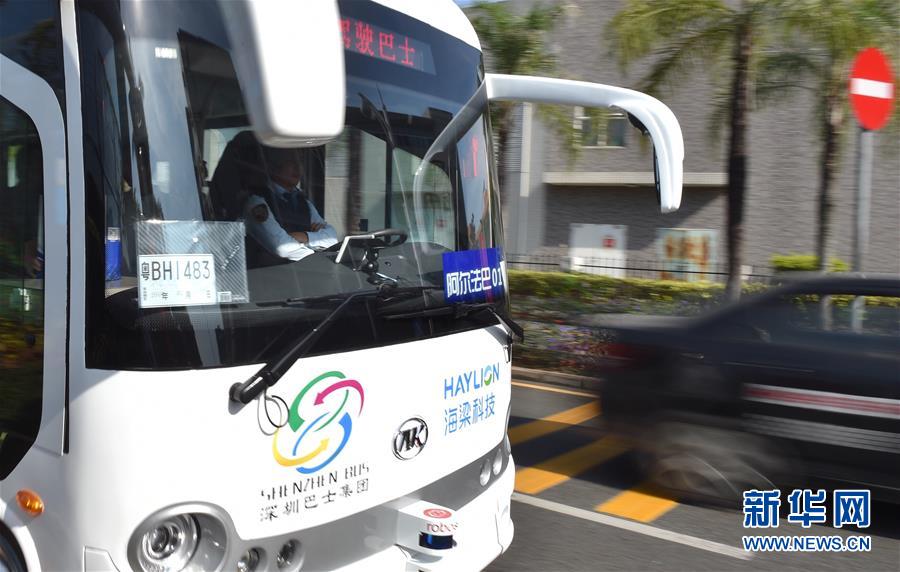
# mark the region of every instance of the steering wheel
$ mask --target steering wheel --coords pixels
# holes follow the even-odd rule
[[[366,234],[351,235],[351,244],[367,249],[380,249],[398,246],[406,242],[408,235],[405,231],[397,229],[383,229]],[[336,252],[340,251],[343,245],[343,241],[340,241],[324,250],[324,252]]]
[[[380,249],[398,246],[406,242],[408,235],[406,231],[398,229],[388,228],[370,233],[360,240],[360,244],[369,249]]]

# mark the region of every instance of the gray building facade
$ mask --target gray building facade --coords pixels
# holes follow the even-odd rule
[[[510,145],[504,209],[508,253],[566,255],[571,224],[627,225],[627,260],[660,259],[659,228],[710,229],[716,231],[715,247],[718,263],[726,262],[726,157],[727,125],[722,125],[717,141],[711,134],[711,122],[718,95],[731,79],[729,70],[704,69],[702,61],[693,73],[667,88],[657,96],[673,110],[681,125],[685,140],[684,186],[681,210],[671,214],[659,214],[652,184],[652,147],[629,125],[623,139],[614,118],[605,125],[593,126],[600,139],[573,156],[555,130],[549,128],[535,106],[526,103],[517,109],[515,134]],[[814,93],[805,89],[751,112],[748,131],[749,159],[745,214],[744,263],[757,272],[767,272],[772,254],[814,253],[815,245],[821,146],[817,133]],[[620,70],[605,37],[606,25],[625,2],[614,0],[560,0],[565,13],[548,39],[558,61],[558,77],[629,87],[637,86],[650,61],[631,66],[627,74]],[[900,147],[895,130],[875,133],[870,239],[863,270],[900,273]],[[833,255],[850,263],[855,212],[857,127],[851,116],[841,149],[841,160],[834,187],[831,243]],[[527,10],[534,0],[507,0],[515,10]]]

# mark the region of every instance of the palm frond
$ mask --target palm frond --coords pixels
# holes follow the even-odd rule
[[[728,57],[735,33],[733,20],[729,19],[720,22],[715,26],[691,33],[669,43],[656,52],[657,58],[638,88],[651,94],[658,94],[661,86],[675,87],[676,80],[680,80],[699,63],[720,62]]]
[[[515,14],[506,3],[478,2],[469,9],[470,19],[489,57],[492,70],[500,73],[521,74],[550,73],[555,69],[556,61],[553,55],[546,47],[546,34],[553,29],[562,13],[562,9],[555,5],[536,5],[523,15]]]
[[[628,0],[624,8],[615,15],[608,25],[606,30],[611,53],[616,55],[619,63],[623,68],[632,62],[649,54],[661,44],[685,34],[699,31],[711,27],[717,27],[720,21],[730,19],[732,11],[722,0]]]
[[[789,95],[791,91],[802,90],[814,90],[822,75],[822,68],[823,64],[808,52],[790,51],[769,52],[761,54],[755,59],[753,73],[755,88],[755,95],[757,106],[765,106],[780,96]]]

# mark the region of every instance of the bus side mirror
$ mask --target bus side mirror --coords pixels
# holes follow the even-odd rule
[[[658,158],[655,146],[654,145],[653,158],[654,185],[656,193],[657,203],[662,207],[659,165]],[[632,126],[639,130],[644,136],[650,136],[649,130],[647,128],[637,117],[630,113],[626,113],[628,119]]]
[[[487,74],[485,81],[488,99],[493,100],[525,101],[587,107],[615,107],[626,112],[633,124],[651,137],[654,150],[654,173],[659,207],[662,212],[673,212],[680,207],[682,192],[684,148],[682,133],[676,117],[668,107],[657,99],[633,90],[599,84],[577,81],[538,77]]]
[[[231,43],[231,53],[253,130],[263,144],[279,147],[305,147],[321,145],[339,135],[344,126],[345,90],[344,57],[339,11],[335,0],[265,0],[219,0]]]

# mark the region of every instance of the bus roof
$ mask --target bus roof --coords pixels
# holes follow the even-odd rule
[[[480,42],[474,29],[463,11],[451,0],[372,0],[377,3],[410,16],[459,39],[480,50],[481,50]]]

